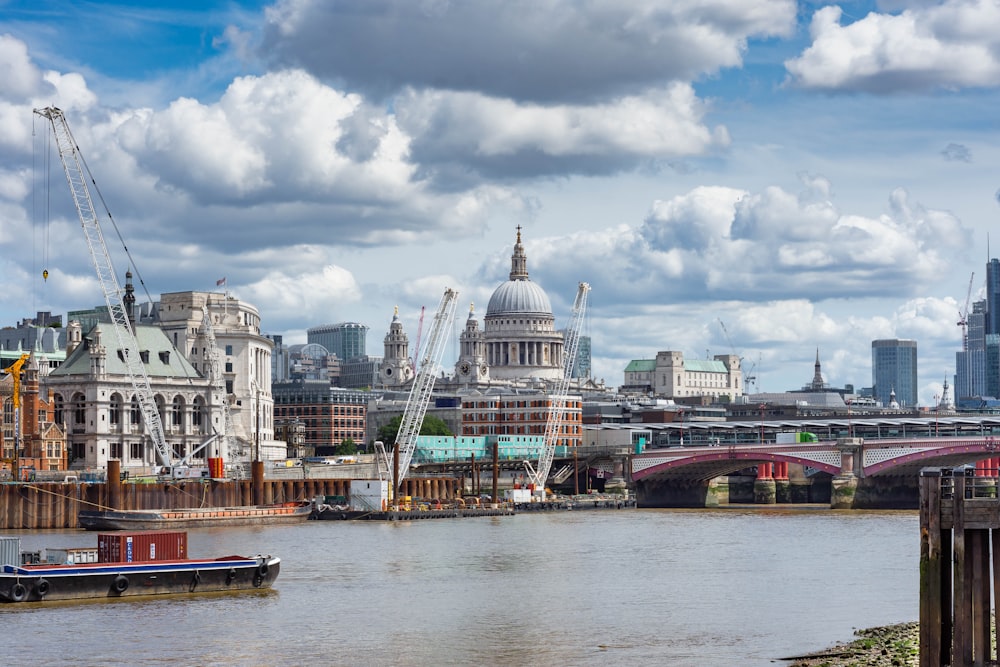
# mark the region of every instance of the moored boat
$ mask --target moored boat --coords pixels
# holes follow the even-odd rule
[[[309,518],[313,506],[308,500],[268,505],[232,507],[198,508],[159,510],[86,510],[78,513],[79,526],[87,530],[169,530],[181,528],[224,526],[237,526],[303,522]]]
[[[99,545],[90,558],[79,558],[84,549],[52,550],[60,554],[75,552],[72,560],[95,561],[91,562],[50,563],[44,562],[25,564],[4,562],[0,574],[0,602],[12,603],[110,598],[172,594],[190,594],[223,591],[236,591],[269,588],[280,572],[280,558],[260,555],[249,557],[233,555],[214,558],[186,558],[186,532],[138,532],[127,534],[99,534]],[[5,538],[2,552],[6,561],[14,560],[9,555],[17,551],[20,560],[33,560],[29,554],[20,555],[18,538]],[[158,553],[166,558],[156,559]]]

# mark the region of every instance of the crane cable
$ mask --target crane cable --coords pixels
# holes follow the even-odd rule
[[[104,210],[114,229],[128,260],[128,264],[134,273],[145,294],[148,302],[152,302],[152,298],[127,246],[115,220],[89,168],[89,166],[79,147],[74,144],[74,147],[87,176],[91,183]]]

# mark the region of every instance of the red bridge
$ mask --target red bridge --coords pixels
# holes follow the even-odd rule
[[[931,437],[866,441],[860,438],[848,438],[816,443],[775,444],[752,444],[654,449],[631,457],[631,472],[640,507],[673,507],[712,506],[735,502],[830,502],[834,508],[918,508],[918,471],[925,467],[950,467],[975,464],[977,476],[997,478],[1000,467],[1000,438],[993,436]],[[749,496],[746,486],[753,484]]]

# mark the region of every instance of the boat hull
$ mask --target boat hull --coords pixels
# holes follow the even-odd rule
[[[190,560],[130,563],[103,563],[72,565],[60,565],[4,566],[0,578],[0,602],[12,603],[134,597],[156,595],[187,595],[221,591],[244,591],[270,588],[280,571],[280,558],[267,556],[254,558],[229,557],[209,560],[194,559]]]
[[[79,527],[89,530],[167,530],[206,527],[262,525],[303,522],[308,519],[312,508],[309,502],[276,505],[164,510],[129,510],[81,511],[78,515]]]

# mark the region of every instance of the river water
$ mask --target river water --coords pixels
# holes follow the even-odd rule
[[[66,604],[43,603],[0,606],[7,665],[342,665],[346,666],[475,665],[654,665],[747,667],[780,664],[779,658],[815,651],[852,638],[854,629],[918,618],[919,526],[916,512],[835,512],[814,507],[805,509],[611,510],[526,514],[504,517],[388,523],[312,522],[294,526],[190,530],[188,551],[195,556],[275,554],[282,558],[281,573],[272,592]],[[96,534],[77,531],[42,531],[22,534],[22,549],[95,545]]]

